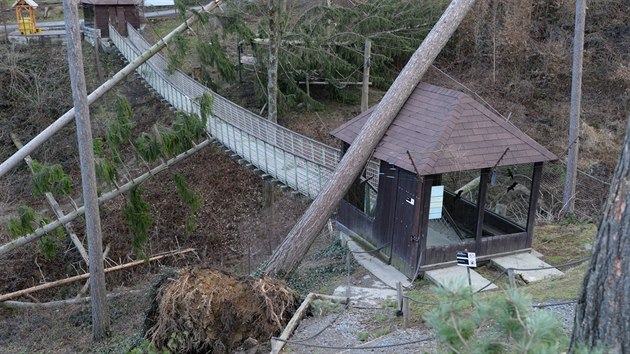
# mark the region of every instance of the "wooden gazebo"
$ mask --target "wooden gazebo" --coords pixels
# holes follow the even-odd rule
[[[460,92],[424,83],[420,83],[411,94],[373,153],[373,158],[381,161],[377,186],[374,178],[364,174],[356,181],[338,208],[338,224],[342,230],[381,250],[382,257],[410,277],[424,270],[453,263],[456,252],[466,250],[477,253],[478,259],[483,260],[495,256],[527,251],[531,248],[543,162],[557,160],[557,157],[510,123],[469,96]],[[342,152],[349,147],[371,114],[370,109],[333,131],[332,135],[342,140]]]
[[[89,28],[101,30],[101,36],[105,38],[109,37],[109,22],[122,36],[127,36],[127,22],[136,29],[140,28],[142,20],[139,8],[142,4],[142,0],[81,0],[84,14],[84,25]]]

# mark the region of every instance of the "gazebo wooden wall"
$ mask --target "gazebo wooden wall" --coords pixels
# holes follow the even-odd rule
[[[140,28],[142,21],[139,9],[140,2],[136,0],[123,0],[119,1],[111,0],[83,0],[82,3],[83,6],[85,26],[101,30],[101,37],[109,37],[109,30],[108,25],[111,21],[112,26],[122,35],[127,36],[127,22],[135,28]]]

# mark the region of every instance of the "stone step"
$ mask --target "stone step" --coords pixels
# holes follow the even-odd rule
[[[397,291],[393,289],[372,288],[356,287],[352,286],[348,287],[345,285],[341,285],[335,289],[333,295],[340,297],[349,297],[352,302],[356,305],[367,306],[381,306],[385,300],[397,299]]]
[[[515,255],[493,258],[491,260],[491,264],[500,269],[505,270],[509,268],[524,269],[528,269],[547,268],[551,266],[530,253],[520,253]],[[550,269],[544,269],[529,271],[521,271],[515,270],[514,273],[521,276],[522,279],[527,283],[541,280],[547,278],[561,276],[565,274],[554,267]]]
[[[425,276],[436,284],[449,289],[454,289],[463,286],[468,286],[468,277],[466,267],[462,266],[452,266],[450,267],[443,268],[427,271],[425,272]],[[475,292],[487,285],[487,284],[491,282],[473,269],[470,269],[472,287]],[[496,284],[492,284],[483,289],[483,291],[497,289]]]

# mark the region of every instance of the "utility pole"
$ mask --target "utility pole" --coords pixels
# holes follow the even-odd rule
[[[395,117],[423,76],[473,5],[476,0],[453,0],[442,16],[410,59],[365,124],[325,185],[306,211],[268,261],[265,272],[272,276],[286,277],[296,268],[331,214],[359,174]]]
[[[581,103],[581,90],[583,59],[584,36],[586,7],[586,0],[576,0],[575,30],[573,46],[572,90],[571,95],[570,121],[566,178],[563,193],[563,207],[560,214],[563,216],[574,212],[575,200],[575,193],[577,173],[577,162],[579,146],[579,134]]]
[[[85,210],[86,230],[88,242],[89,269],[90,275],[89,279],[91,300],[92,318],[92,329],[93,339],[98,341],[105,338],[109,333],[109,318],[106,295],[104,268],[102,256],[102,240],[94,161],[93,143],[89,113],[89,105],[85,80],[79,25],[78,0],[64,0],[63,4],[67,45],[69,72],[70,76],[76,123],[83,195]]]

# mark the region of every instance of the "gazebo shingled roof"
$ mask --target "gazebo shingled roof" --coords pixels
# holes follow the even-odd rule
[[[421,175],[428,175],[493,167],[558,160],[556,156],[503,118],[489,110],[469,96],[461,92],[424,83],[420,83],[411,94],[376,148],[373,156],[377,159],[383,160],[409,171],[415,172],[407,152],[411,153]],[[334,130],[331,134],[349,144],[354,140],[372,112],[373,107]],[[501,158],[507,147],[509,151]]]

